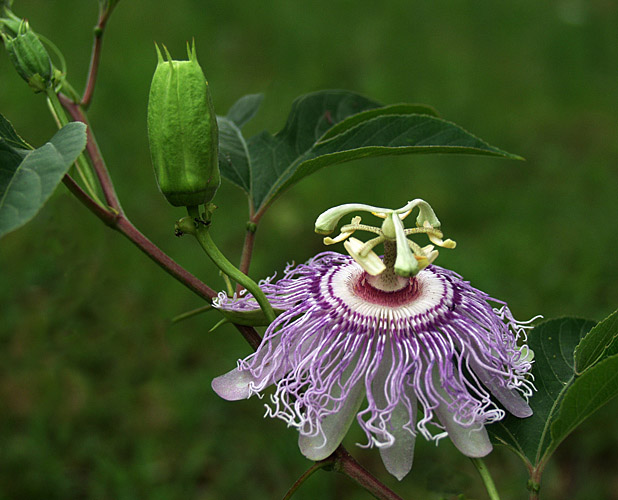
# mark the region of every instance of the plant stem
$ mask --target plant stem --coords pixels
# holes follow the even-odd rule
[[[246,288],[253,296],[260,306],[267,320],[271,323],[276,317],[273,309],[265,295],[256,283],[248,276],[237,269],[220,251],[210,236],[209,228],[204,225],[197,223],[195,236],[206,253],[217,266],[222,271],[232,279]],[[201,221],[198,207],[187,207],[189,215],[196,221]]]
[[[213,309],[213,306],[209,304],[186,312],[176,316],[172,318],[171,323],[176,323],[190,318]]]
[[[293,495],[307,479],[317,471],[323,468],[330,466],[334,461],[334,457],[328,457],[327,459],[314,463],[309,469],[302,474],[299,478],[292,486],[285,495],[282,500],[287,500],[291,499]]]
[[[123,214],[117,214],[102,207],[93,200],[69,175],[65,175],[63,182],[76,197],[101,220],[108,226],[120,232],[137,246],[143,252],[163,269],[199,296],[210,301],[217,293],[178,264],[141,233]]]
[[[93,167],[104,195],[107,204],[117,212],[122,213],[122,209],[112,181],[100,150],[86,116],[80,106],[62,94],[59,94],[58,97],[61,104],[69,113],[74,121],[79,121],[87,125],[87,138],[86,151],[92,162]]]
[[[402,500],[401,498],[377,479],[357,462],[347,451],[341,444],[332,455],[335,459],[334,470],[343,473],[352,479],[376,498],[380,500]]]
[[[539,464],[534,469],[529,470],[530,474],[530,479],[527,484],[527,487],[530,493],[529,496],[529,500],[538,500],[539,498],[540,485],[541,477],[544,466]]]
[[[75,166],[89,194],[98,204],[102,205],[102,203],[98,197],[96,185],[96,180],[91,167],[83,153],[80,154],[75,162]],[[58,128],[62,128],[69,123],[69,119],[66,114],[65,110],[59,99],[58,95],[54,91],[50,89],[47,93],[48,106],[57,124]]]
[[[98,72],[102,48],[102,43],[105,27],[112,10],[109,7],[101,10],[97,24],[93,29],[94,39],[89,68],[87,82],[83,96],[81,100],[81,106],[87,109],[91,102],[93,95]]]
[[[253,249],[255,241],[255,234],[257,230],[257,222],[250,220],[247,224],[247,228],[244,241],[239,269],[243,274],[248,274],[252,256]],[[237,293],[242,289],[242,285],[238,282],[236,289]]]
[[[494,482],[487,467],[482,459],[478,458],[470,458],[470,459],[477,469],[482,479],[490,499],[493,500],[501,500],[495,486]]]

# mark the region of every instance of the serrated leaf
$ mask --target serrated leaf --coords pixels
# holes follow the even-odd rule
[[[324,167],[362,158],[393,155],[429,153],[434,154],[470,154],[485,155],[516,159],[521,158],[491,146],[453,123],[432,116],[411,114],[413,115],[392,115],[378,116],[365,121],[346,131],[326,141],[319,141],[302,157],[296,160],[278,180],[271,190],[271,197],[275,197],[278,193],[290,187],[303,178]]]
[[[366,110],[380,107],[380,104],[355,93],[341,90],[326,90],[303,95],[296,99],[284,128],[274,136],[267,132],[263,132],[249,139],[248,146],[251,160],[252,186],[251,192],[254,211],[266,206],[279,192],[273,189],[282,176],[289,176],[290,167],[314,145],[324,133],[337,123],[350,116]]]
[[[226,118],[230,120],[240,129],[256,114],[262,101],[263,101],[264,95],[260,93],[256,94],[251,94],[243,96],[235,102],[227,113]]]
[[[476,154],[496,156],[507,158],[519,158],[486,143],[453,123],[438,118],[432,107],[416,104],[401,104],[385,106],[354,93],[338,90],[327,90],[302,96],[295,101],[285,127],[275,135],[263,132],[249,139],[247,143],[251,165],[251,196],[253,213],[262,213],[277,196],[303,178],[326,166],[333,165],[361,158],[388,155],[420,153],[441,153]]]
[[[560,410],[558,415],[551,427],[551,442],[546,451],[547,455],[551,454],[566,437],[587,418],[618,394],[618,355],[612,355],[593,365],[574,381],[571,387],[567,390],[563,400],[560,405]]]
[[[608,317],[593,328],[582,340],[575,350],[575,365],[577,374],[581,374],[588,368],[601,360],[610,353],[608,351],[618,337],[618,309]]]
[[[25,150],[16,148],[11,151],[8,147],[0,152],[0,237],[24,225],[36,214],[49,198],[72,164],[86,146],[86,125],[79,122],[71,122],[56,133],[49,142],[37,149],[24,154]]]
[[[251,191],[251,162],[248,151],[246,142],[238,126],[231,120],[226,117],[217,116],[217,121],[219,132],[219,156],[218,161],[221,174],[225,178],[242,189],[249,195]]]
[[[333,126],[320,138],[320,142],[323,142],[358,125],[363,122],[375,117],[389,115],[422,114],[438,117],[438,113],[433,107],[421,104],[415,104],[401,103],[387,106],[358,113],[349,117]]]
[[[220,158],[220,168],[223,176],[244,190],[249,195],[251,212],[258,218],[276,197],[303,178],[324,167],[362,158],[386,155],[421,153],[448,153],[488,155],[516,159],[520,158],[492,146],[452,123],[438,118],[435,109],[421,104],[400,104],[385,106],[355,93],[341,90],[325,90],[304,95],[295,100],[284,128],[274,135],[264,131],[245,141],[239,128],[254,114],[262,96],[245,96],[236,103],[225,118],[220,121],[220,148],[224,153]]]
[[[528,336],[528,346],[534,351],[535,357],[532,372],[537,391],[530,399],[529,403],[534,413],[531,417],[520,419],[508,414],[501,422],[487,426],[494,441],[509,446],[529,464],[534,466],[547,459],[552,439],[550,429],[558,414],[561,402],[566,392],[575,380],[574,349],[589,330],[596,324],[592,321],[572,318],[564,318],[546,321],[533,329]]]

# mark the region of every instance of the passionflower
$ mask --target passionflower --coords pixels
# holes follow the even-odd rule
[[[316,222],[316,231],[327,234],[333,231],[341,218],[352,211],[369,211],[385,220],[379,228],[363,225],[359,216],[343,227],[338,237],[324,239],[327,244],[344,241],[351,256],[325,251],[300,266],[289,265],[279,281],[266,280],[259,284],[271,302],[283,311],[267,329],[257,352],[238,362],[237,368],[213,380],[212,387],[222,399],[237,400],[263,395],[269,386],[274,385],[265,415],[279,418],[298,430],[300,452],[313,461],[326,458],[338,447],[355,417],[368,438],[365,447],[378,446],[385,468],[400,480],[411,470],[416,434],[437,441],[446,436],[468,457],[483,457],[493,449],[484,425],[503,419],[506,410],[522,419],[533,414],[526,400],[534,390],[529,372],[532,358],[530,350],[517,344],[525,339],[528,323],[516,322],[506,304],[471,286],[456,273],[431,264],[438,254],[433,245],[421,247],[407,237],[424,232],[435,245],[453,249],[455,242],[443,239],[438,219],[426,202],[416,199],[400,209],[392,210],[355,204],[340,206],[323,213]],[[213,305],[224,311],[244,312],[259,308],[251,294],[228,296],[222,292]],[[419,208],[417,227],[405,230],[402,221],[415,208]],[[378,236],[365,243],[350,237],[357,230],[371,231]],[[372,250],[380,243],[385,245],[382,259]]]

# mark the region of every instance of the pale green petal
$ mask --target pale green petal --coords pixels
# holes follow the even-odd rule
[[[379,449],[382,460],[388,472],[394,476],[400,481],[409,473],[412,467],[414,454],[415,436],[407,429],[402,427],[410,421],[410,413],[404,404],[400,401],[393,411],[390,421],[391,427],[390,432],[396,440],[389,448],[383,447]],[[408,394],[412,404],[412,414],[416,416],[416,397],[412,394]],[[410,428],[414,428],[414,422],[411,422]]]
[[[214,391],[221,397],[229,401],[235,401],[249,398],[251,394],[249,388],[250,384],[255,381],[254,377],[247,371],[240,371],[237,367],[235,369],[221,376],[217,377],[212,381],[211,385]]]
[[[453,413],[449,411],[444,403],[440,403],[439,407],[433,410],[446,430],[450,439],[460,452],[469,457],[480,458],[489,454],[493,448],[486,431],[485,427],[479,424],[474,424],[470,427],[465,427],[455,421]]]
[[[308,436],[300,433],[299,438],[299,447],[302,454],[309,459],[315,461],[322,460],[331,455],[340,444],[345,436],[356,415],[365,396],[365,391],[364,382],[361,378],[350,391],[343,405],[338,413],[329,415],[322,419],[321,426],[323,434],[319,434],[315,436]]]

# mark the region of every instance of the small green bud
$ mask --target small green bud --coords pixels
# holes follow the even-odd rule
[[[2,33],[3,40],[10,59],[20,76],[37,92],[45,91],[53,85],[54,80],[53,76],[54,74],[52,62],[47,51],[36,34],[30,28],[27,21],[22,21],[19,26],[17,32],[13,35],[15,26],[13,20],[2,19],[4,31]]]
[[[214,196],[220,184],[220,176],[218,164],[218,131],[215,114],[207,81],[197,61],[195,46],[187,47],[189,60],[181,61],[174,61],[165,47],[166,61],[157,46],[158,64],[151,84],[148,107],[148,132],[151,155],[156,179],[161,192],[173,206],[197,206],[210,201]]]
[[[175,233],[177,236],[181,236],[185,234],[196,234],[196,221],[193,217],[185,216],[177,221],[175,224]]]

